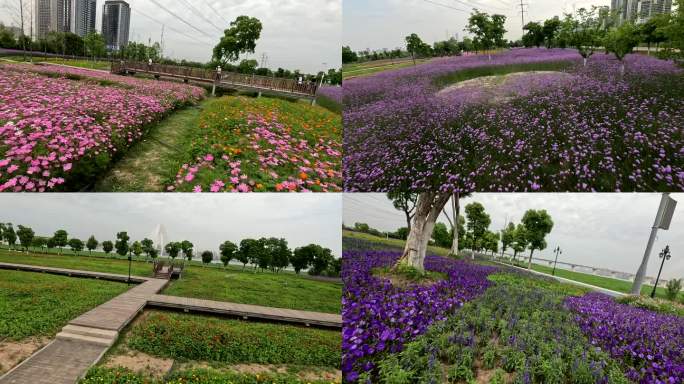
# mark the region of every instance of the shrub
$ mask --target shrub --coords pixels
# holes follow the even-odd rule
[[[666,286],[666,295],[667,299],[674,301],[675,301],[678,295],[682,288],[682,279],[673,279],[669,280]]]
[[[202,252],[201,257],[203,263],[208,264],[212,262],[214,258],[213,252],[207,250],[207,251]]]

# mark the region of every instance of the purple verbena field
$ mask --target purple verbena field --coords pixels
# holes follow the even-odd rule
[[[80,189],[87,185],[118,156],[144,135],[146,127],[180,105],[199,101],[206,92],[201,88],[180,84],[123,77],[103,72],[57,66],[36,66],[1,64],[0,69],[0,191],[21,191],[36,192]]]
[[[494,272],[496,268],[476,265],[439,256],[428,255],[425,262],[425,269],[446,274],[450,277],[427,286],[417,285],[404,289],[393,286],[389,280],[372,276],[372,269],[394,265],[402,252],[390,251],[344,251],[343,256],[342,277],[344,284],[342,301],[343,335],[342,349],[343,353],[342,371],[346,381],[355,381],[360,373],[369,371],[375,368],[374,362],[383,354],[400,352],[405,343],[424,333],[432,323],[443,320],[466,302],[483,293],[491,283],[487,279],[488,274]]]
[[[341,104],[343,97],[343,88],[338,86],[323,86],[318,89],[317,93],[334,101]]]
[[[433,190],[452,191],[684,191],[684,71],[671,62],[633,53],[625,58],[626,72],[622,79],[619,75],[619,61],[612,55],[598,53],[591,56],[586,67],[582,66],[580,55],[573,49],[515,49],[493,56],[490,63],[485,55],[439,59],[414,67],[344,81],[344,184],[347,191]],[[495,93],[516,95],[493,103],[475,85],[444,91],[467,72],[472,77],[506,67],[519,69],[514,71],[545,70],[536,76],[521,77],[494,89]]]
[[[616,302],[608,296],[598,293],[590,293],[580,297],[570,297],[566,299],[566,307],[577,313],[576,320],[593,345],[599,346],[614,358],[622,362],[627,377],[634,382],[643,383],[684,383],[684,317],[662,314]]]

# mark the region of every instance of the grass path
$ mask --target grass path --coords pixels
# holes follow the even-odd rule
[[[164,191],[166,181],[175,176],[180,156],[184,156],[191,136],[199,118],[203,108],[215,99],[208,99],[195,106],[190,106],[177,111],[154,126],[144,139],[135,145],[103,176],[96,182],[94,190],[98,192],[159,192]]]

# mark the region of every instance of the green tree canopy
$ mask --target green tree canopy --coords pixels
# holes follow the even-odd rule
[[[55,246],[60,248],[60,252],[59,252],[61,255],[61,249],[66,246],[67,246],[68,242],[68,235],[67,231],[63,230],[59,230],[54,233],[54,234],[52,238]]]
[[[236,255],[238,248],[236,244],[230,241],[225,241],[219,246],[221,260],[225,268]]]
[[[181,243],[177,242],[170,242],[165,245],[164,249],[171,258],[174,259],[177,257],[181,250]]]
[[[546,248],[545,236],[551,232],[554,224],[549,214],[544,210],[527,210],[523,216],[522,223],[525,228],[526,238],[530,252],[528,266],[529,270],[531,267],[532,257],[534,250],[542,250]]]
[[[29,227],[19,225],[16,234],[22,246],[26,249],[30,246],[35,235],[33,230]]]
[[[68,240],[68,244],[72,251],[76,253],[77,254],[84,249],[84,244],[82,240],[76,238],[72,238]]]
[[[201,253],[201,258],[203,263],[206,264],[210,264],[213,260],[214,256],[213,252],[206,250]]]
[[[92,251],[96,249],[99,243],[98,242],[94,236],[95,235],[91,235],[88,239],[86,243],[86,247],[92,255]]]
[[[256,18],[242,15],[237,17],[234,21],[230,23],[230,27],[224,31],[224,35],[216,46],[213,51],[213,59],[218,62],[224,63],[237,61],[242,53],[254,53],[256,46],[256,42],[259,38],[262,30],[262,23]]]
[[[114,249],[114,245],[112,241],[106,240],[108,241],[103,241],[102,244],[103,251],[107,254],[112,253],[110,252]]]
[[[128,232],[119,232],[116,236],[117,240],[115,244],[115,248],[117,253],[121,256],[126,256],[129,252],[129,245],[128,240],[129,242],[130,238],[127,233]]]

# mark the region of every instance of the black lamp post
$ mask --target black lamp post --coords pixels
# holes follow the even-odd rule
[[[651,294],[651,298],[655,298],[656,289],[658,285],[660,274],[661,276],[662,269],[665,261],[670,259],[671,257],[670,248],[669,250],[669,245],[665,245],[667,246],[660,252],[659,257],[663,259],[662,260],[658,275],[655,283],[652,290]]]
[[[555,276],[555,273],[557,261],[559,254],[562,254],[562,251],[558,245],[555,250],[554,248],[555,256],[554,265],[552,273],[553,276]]]
[[[132,262],[132,258],[129,250],[128,259],[129,264],[128,273],[128,278],[127,285],[130,285],[131,267]]]

